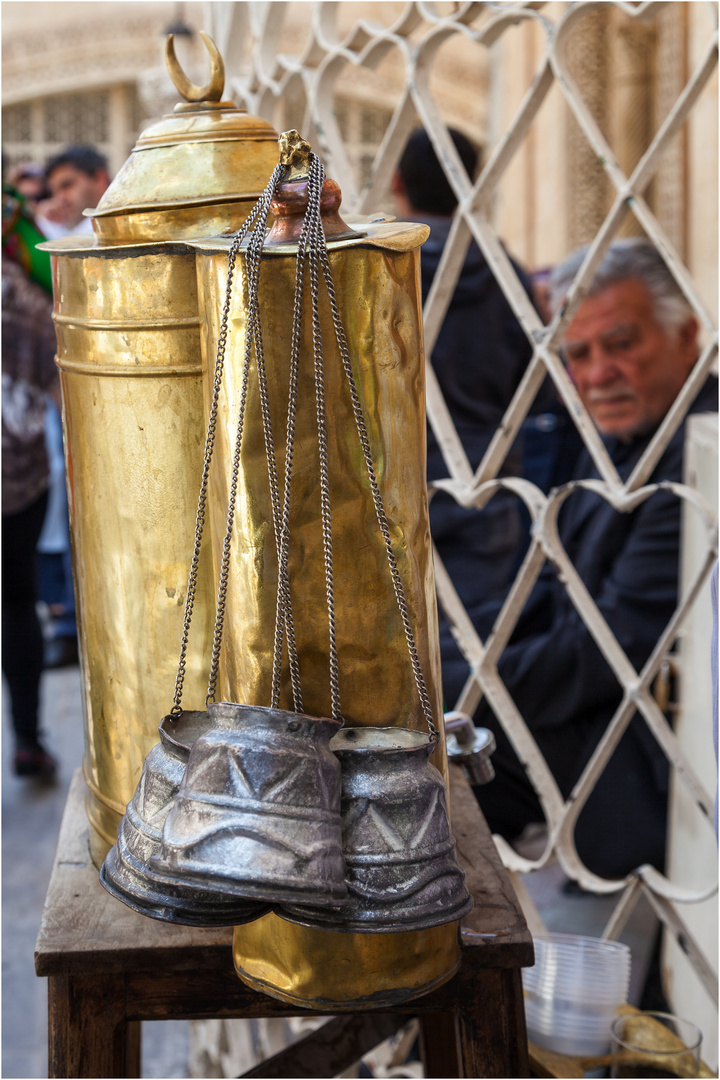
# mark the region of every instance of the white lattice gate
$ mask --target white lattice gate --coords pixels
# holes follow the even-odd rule
[[[439,600],[455,629],[470,671],[457,707],[472,714],[484,694],[524,762],[549,823],[547,847],[539,859],[529,863],[498,837],[505,864],[514,872],[530,872],[556,856],[568,876],[594,892],[617,892],[618,901],[604,934],[618,937],[641,894],[647,897],[662,921],[679,937],[710,997],[717,1004],[717,976],[683,920],[682,906],[711,896],[716,888],[716,867],[708,865],[706,887],[691,891],[646,866],[622,882],[604,880],[589,871],[578,858],[572,835],[577,817],[632,717],[639,713],[691,795],[698,812],[712,829],[714,793],[705,790],[650,689],[717,554],[714,514],[696,492],[683,484],[668,485],[678,498],[692,505],[705,523],[707,546],[692,582],[641,672],[634,670],[563,549],[557,527],[559,509],[577,485],[595,490],[620,513],[631,512],[658,489],[646,482],[710,372],[717,353],[717,327],[677,247],[677,205],[662,224],[649,203],[648,190],[672,183],[661,167],[672,155],[678,134],[709,85],[717,64],[716,7],[707,4],[709,30],[697,65],[674,83],[657,131],[641,124],[632,134],[636,151],[630,168],[622,169],[596,118],[591,94],[577,84],[569,54],[585,19],[597,9],[613,9],[643,27],[678,5],[646,3],[595,4],[481,3],[436,4],[417,2],[376,7],[397,9],[394,23],[373,22],[375,4],[349,6],[362,14],[347,31],[337,31],[338,4],[209,4],[210,30],[229,63],[234,97],[277,123],[279,110],[312,141],[343,190],[345,211],[360,214],[387,207],[387,188],[409,133],[420,123],[428,131],[459,204],[424,312],[426,355],[431,355],[471,239],[478,244],[533,347],[533,355],[521,383],[479,467],[473,472],[431,369],[428,373],[427,412],[447,464],[447,479],[437,483],[463,506],[481,509],[501,487],[512,490],[526,504],[533,522],[530,546],[489,638],[481,642],[440,560],[436,564]],[[630,477],[623,483],[560,358],[557,344],[611,241],[622,232],[642,232],[654,242],[697,316],[702,329],[702,351],[691,375]],[[563,798],[520,713],[498,675],[497,663],[546,559],[555,565],[572,601],[623,689],[622,701],[567,803]],[[544,326],[521,284],[499,237],[495,214],[497,189],[523,147],[534,137],[540,109],[549,95],[561,93],[574,119],[577,136],[595,166],[605,195],[594,203],[591,245],[562,309]],[[440,51],[455,40],[489,49],[521,23],[532,23],[545,40],[528,88],[509,124],[490,138],[482,172],[474,184],[465,173],[434,95],[433,68]],[[526,479],[495,479],[548,372],[596,465],[601,479],[581,481],[544,494]],[[361,185],[336,115],[337,81],[344,68],[375,70],[391,52],[400,66],[394,100],[382,102],[390,119]],[[284,18],[300,5],[306,10],[305,28],[289,53],[278,54]]]

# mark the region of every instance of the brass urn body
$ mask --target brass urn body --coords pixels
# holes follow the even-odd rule
[[[53,263],[54,307],[62,397],[68,495],[84,695],[85,747],[84,765],[92,858],[98,866],[115,840],[118,824],[138,782],[144,758],[157,739],[157,724],[172,702],[203,457],[204,427],[200,334],[194,252],[187,240],[239,228],[265,185],[278,159],[277,136],[270,125],[221,100],[186,103],[147,129],[91,216],[96,237],[69,238],[46,245]],[[201,565],[188,657],[183,705],[191,710],[204,708],[214,612],[212,572],[208,557]]]
[[[425,472],[424,368],[418,248],[429,232],[425,226],[403,223],[362,225],[362,232],[328,237],[329,259],[386,514],[436,725],[442,730],[440,662]],[[321,294],[319,307],[330,462],[336,633],[342,713],[348,724],[426,729],[371,495],[326,295]],[[247,984],[297,1006],[351,1010],[361,1004],[381,1006],[419,996],[453,975],[459,963],[458,920],[426,929],[378,934],[343,934],[292,924],[273,913],[234,930],[234,960],[237,973]],[[254,360],[250,364],[220,667],[219,693],[225,700],[258,703],[270,702],[278,569],[257,373]],[[289,571],[304,711],[318,717],[330,715],[329,650],[319,495],[319,476],[309,288],[306,284],[293,457]],[[294,242],[264,247],[260,266],[259,291],[265,367],[279,484],[283,487],[290,348],[296,267]],[[247,328],[247,286],[242,251],[236,263],[209,499],[209,515],[216,579],[221,559]],[[202,339],[207,410],[227,280],[229,241],[196,241],[200,308],[205,312]],[[280,706],[292,709],[290,679],[284,670]],[[443,735],[431,763],[446,774]]]

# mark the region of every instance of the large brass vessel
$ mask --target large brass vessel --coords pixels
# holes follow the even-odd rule
[[[63,405],[68,490],[84,691],[85,759],[92,856],[98,866],[114,842],[120,818],[136,787],[146,754],[157,741],[157,725],[172,703],[203,455],[204,425],[195,253],[187,239],[239,228],[265,185],[278,159],[277,136],[269,124],[222,100],[222,63],[208,38],[214,72],[206,90],[191,86],[179,71],[169,42],[169,63],[179,89],[191,99],[147,129],[91,216],[96,237],[67,239],[46,245],[53,260],[54,304]],[[204,706],[214,610],[211,559],[202,558],[182,705],[193,710]]]
[[[424,373],[418,248],[429,232],[426,226],[404,223],[365,225],[361,234],[329,241],[330,261],[373,456],[436,726],[442,730],[440,662],[425,475]],[[403,727],[427,731],[410,665],[407,645],[373,505],[326,295],[320,301],[330,465],[336,629],[342,712],[348,724]],[[451,976],[459,963],[458,921],[424,930],[387,934],[336,933],[291,924],[273,913],[234,931],[234,962],[241,980],[282,1000],[312,1008],[354,1008],[360,1003],[380,1006],[418,996]],[[256,365],[252,361],[249,378],[218,692],[223,700],[264,704],[270,703],[278,569]],[[310,314],[303,324],[292,484],[290,579],[304,710],[318,717],[331,715],[328,663],[328,625],[320,517],[318,455]],[[263,249],[259,285],[264,354],[279,483],[283,483],[296,244],[279,244]],[[236,265],[211,482],[210,522],[217,579],[224,533],[247,328],[247,284],[242,253]],[[222,309],[226,294],[229,240],[196,241],[203,364],[208,408]],[[287,671],[281,689],[281,707],[293,708]],[[443,732],[432,762],[446,772]]]

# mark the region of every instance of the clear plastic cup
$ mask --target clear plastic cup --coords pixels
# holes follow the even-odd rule
[[[697,1078],[699,1071],[702,1034],[695,1024],[666,1013],[652,1012],[639,1012],[618,1017],[612,1024],[612,1050],[613,1058],[611,1074],[612,1078],[639,1078],[643,1077],[662,1078]]]
[[[622,943],[576,935],[549,933],[535,940],[536,964],[523,972],[527,1028],[530,1039],[545,1048],[571,1055],[599,1055],[609,1052],[611,1043],[611,1025],[620,1005],[626,1001],[630,975],[630,949]]]

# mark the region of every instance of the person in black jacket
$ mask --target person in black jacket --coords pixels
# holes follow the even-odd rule
[[[566,331],[563,347],[568,369],[622,479],[627,480],[680,390],[698,357],[698,321],[656,249],[646,240],[626,240],[613,243]],[[498,666],[499,675],[528,725],[563,794],[567,798],[622,699],[622,688],[550,565],[546,564]],[[595,491],[580,489],[568,497],[559,517],[560,538],[581,579],[634,668],[640,672],[677,605],[681,502],[672,493],[659,490],[630,513],[619,513]],[[667,760],[640,715],[635,714],[576,822],[575,841],[579,855],[589,869],[605,877],[623,876],[644,862],[663,868],[669,771]],[[499,746],[493,760],[497,778],[475,792],[492,830],[512,841],[528,823],[544,821],[540,804],[509,741],[485,699],[475,713],[475,723],[493,729]],[[647,482],[682,481],[684,423],[671,439]],[[556,309],[585,256],[585,249],[572,255],[554,274],[552,290]],[[708,378],[690,411],[717,411],[717,379]],[[586,450],[575,471],[575,479],[599,477]],[[465,679],[463,670],[454,673],[453,691],[459,694]],[[498,609],[487,606],[484,616],[486,634]]]
[[[533,350],[477,245],[471,242],[453,295],[431,356],[432,366],[451,417],[473,470],[479,465],[529,363]],[[496,495],[482,511],[460,507],[450,495],[439,491],[430,501],[429,514],[432,539],[448,574],[471,617],[475,610],[506,589],[514,571],[521,534],[521,520],[517,500],[507,492]],[[409,138],[391,185],[400,218],[429,224],[431,234],[420,250],[422,297],[425,303],[447,240],[457,202],[425,130],[417,129]],[[429,482],[447,477],[449,471],[432,428],[428,424],[427,473]],[[466,676],[470,673],[445,620],[441,620],[440,638],[443,667],[461,665]],[[460,131],[449,131],[468,176],[474,178],[478,163],[478,150]],[[510,451],[500,475],[519,475],[522,466],[519,448]],[[530,295],[530,280],[516,263],[512,263],[525,289]],[[454,704],[445,690],[446,706]]]

